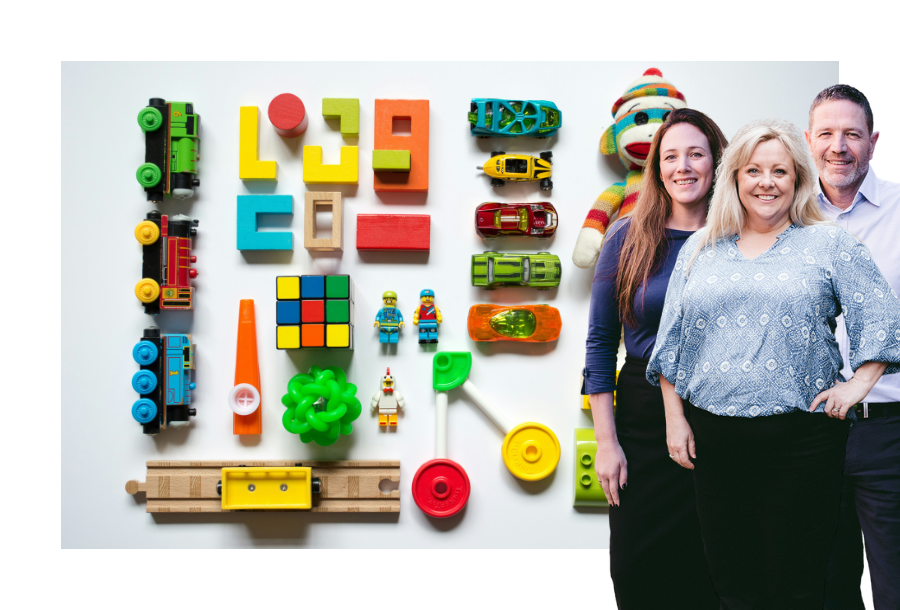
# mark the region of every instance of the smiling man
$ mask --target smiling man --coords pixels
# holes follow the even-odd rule
[[[848,438],[842,491],[840,524],[828,568],[824,610],[865,610],[860,591],[860,583],[863,571],[863,533],[868,560],[876,610],[900,608],[900,401],[900,374],[883,376],[856,408],[858,420]],[[868,100],[859,90],[847,85],[835,85],[819,93],[811,105],[806,139],[819,173],[819,203],[823,212],[866,244],[895,293],[900,294],[900,249],[896,245],[900,232],[900,184],[879,180],[869,166],[879,134],[874,131],[873,115]],[[848,338],[844,325],[839,322],[835,333],[844,361],[844,377],[850,379]]]

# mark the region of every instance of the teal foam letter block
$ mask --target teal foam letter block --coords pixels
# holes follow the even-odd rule
[[[293,250],[293,232],[258,232],[257,214],[293,214],[293,195],[238,195],[237,200],[237,250]]]

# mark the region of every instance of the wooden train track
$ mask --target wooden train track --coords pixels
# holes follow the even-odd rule
[[[129,494],[146,493],[148,513],[228,512],[222,509],[219,487],[222,468],[249,467],[287,467],[300,466],[312,468],[312,476],[321,481],[320,492],[313,495],[312,512],[372,512],[400,512],[400,492],[397,488],[386,493],[381,491],[380,484],[385,480],[400,483],[400,462],[368,460],[352,461],[239,461],[147,461],[146,482],[128,481],[125,488]]]

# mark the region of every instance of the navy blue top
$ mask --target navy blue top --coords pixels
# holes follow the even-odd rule
[[[630,226],[631,219],[624,219],[614,224],[604,242],[595,271],[592,288],[584,374],[585,378],[584,394],[615,391],[617,354],[622,330],[622,324],[617,305],[616,288],[621,249]],[[648,279],[646,287],[639,286],[635,295],[635,311],[638,324],[636,328],[625,324],[624,338],[627,355],[649,360],[655,344],[670,277],[681,248],[693,232],[666,229],[665,235],[668,246],[661,265]]]

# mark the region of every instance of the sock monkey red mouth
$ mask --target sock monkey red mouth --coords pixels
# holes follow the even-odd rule
[[[631,143],[625,147],[626,151],[632,156],[639,159],[644,160],[648,157],[651,144],[648,142]]]

